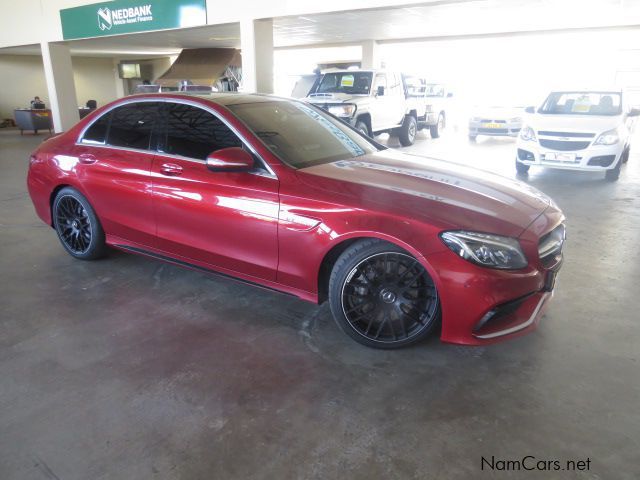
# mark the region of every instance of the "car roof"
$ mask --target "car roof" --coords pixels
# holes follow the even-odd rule
[[[293,100],[283,97],[273,95],[254,93],[227,92],[223,93],[214,92],[210,93],[206,92],[161,92],[159,93],[143,93],[131,95],[125,98],[130,99],[141,98],[150,99],[148,98],[169,99],[191,99],[196,98],[209,101],[224,106],[240,104],[270,102],[280,100]]]

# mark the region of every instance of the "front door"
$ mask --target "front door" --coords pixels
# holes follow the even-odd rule
[[[153,202],[157,224],[158,245],[160,249],[185,259],[206,263],[231,273],[236,272],[262,279],[275,280],[278,260],[277,226],[279,205],[278,180],[261,168],[261,160],[257,158],[255,172],[212,172],[206,167],[205,160],[210,153],[221,148],[243,146],[242,141],[213,113],[193,105],[167,102],[163,110],[166,123],[166,132],[160,140],[159,151],[153,161]]]

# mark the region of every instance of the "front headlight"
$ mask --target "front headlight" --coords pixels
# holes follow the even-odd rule
[[[356,110],[356,105],[352,104],[344,104],[342,105],[334,105],[328,107],[328,112],[338,117],[349,117],[349,118],[353,116]]]
[[[531,127],[527,126],[523,126],[519,134],[521,139],[527,141],[537,141],[537,139],[534,131]]]
[[[527,259],[522,251],[518,240],[514,238],[476,232],[464,231],[449,231],[439,234],[442,240],[454,253],[471,262],[482,266],[499,269],[520,269],[527,266]]]
[[[615,129],[602,133],[596,140],[593,144],[600,145],[613,145],[619,142],[619,137],[617,129]]]
[[[473,117],[471,117],[471,121],[474,122],[479,122],[483,119],[481,117],[475,116]]]

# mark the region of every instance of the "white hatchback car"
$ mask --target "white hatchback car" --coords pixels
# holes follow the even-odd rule
[[[621,166],[629,159],[630,133],[634,117],[640,115],[640,110],[626,108],[621,91],[558,91],[550,93],[540,108],[528,107],[523,126],[518,136],[517,144],[516,167],[519,174],[526,174],[532,165],[571,170],[592,171],[605,171],[606,179],[614,181],[619,178]]]

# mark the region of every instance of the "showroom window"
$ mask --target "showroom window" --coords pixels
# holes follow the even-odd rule
[[[113,110],[110,128],[108,134],[108,144],[114,146],[141,149],[145,150],[150,149],[151,138],[154,125],[157,120],[159,104],[158,102],[140,102],[122,106]]]
[[[111,112],[109,112],[102,116],[89,127],[85,133],[81,143],[104,145],[108,130],[110,118],[111,118]]]
[[[222,148],[235,147],[242,147],[242,141],[220,120],[212,114],[200,108],[183,104],[167,103],[167,134],[163,151],[166,153],[204,160],[211,153]]]

